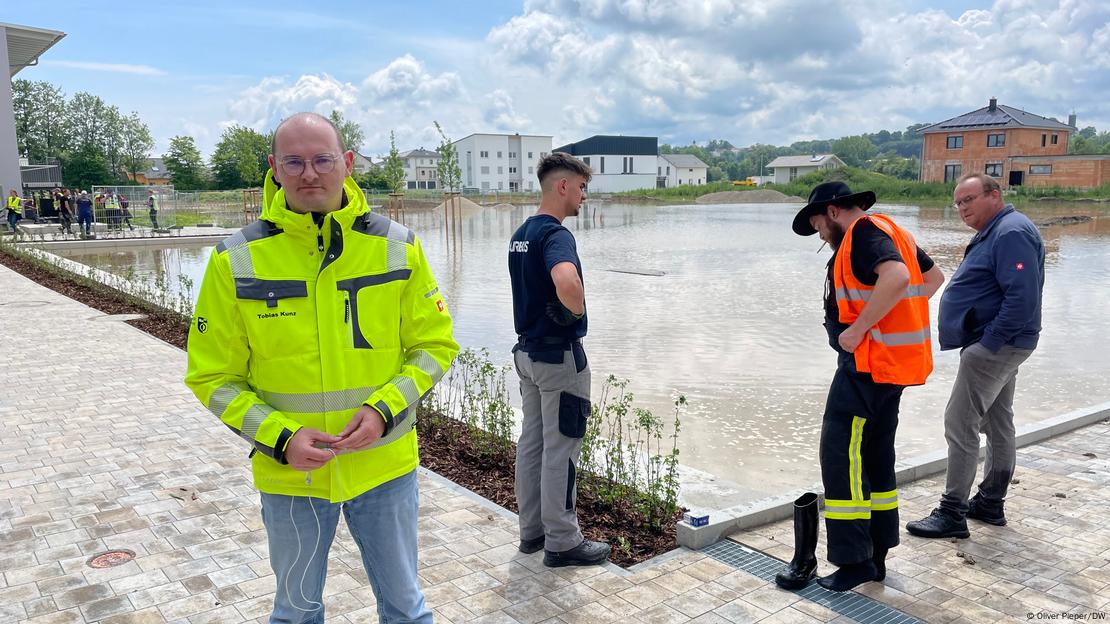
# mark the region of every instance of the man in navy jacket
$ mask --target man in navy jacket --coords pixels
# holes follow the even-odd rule
[[[987,175],[975,173],[962,177],[954,192],[955,206],[965,224],[977,231],[965,251],[965,257],[940,299],[939,338],[942,350],[962,348],[959,369],[945,414],[945,434],[948,447],[948,467],[945,491],[938,507],[926,518],[906,524],[909,533],[922,537],[969,537],[965,516],[998,526],[1006,524],[1002,505],[1015,468],[1016,452],[1012,406],[1018,369],[1037,346],[1040,331],[1045,252],[1041,236],[1033,223],[1010,204],[1003,204],[999,183]],[[987,444],[984,477],[974,498],[969,499],[977,468],[980,430],[986,433]]]

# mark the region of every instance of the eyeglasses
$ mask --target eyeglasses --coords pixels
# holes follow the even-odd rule
[[[958,209],[963,205],[971,202],[985,195],[989,195],[989,192],[985,191],[978,194],[965,196],[964,198],[958,200],[954,202],[954,207]]]
[[[338,159],[335,155],[329,154],[321,154],[315,156],[309,161],[299,157],[288,157],[281,159],[280,164],[283,172],[289,176],[299,176],[303,174],[306,168],[306,162],[311,162],[312,167],[317,174],[327,174],[332,172],[335,168]]]

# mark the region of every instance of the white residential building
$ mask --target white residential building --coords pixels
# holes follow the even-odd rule
[[[593,193],[607,193],[656,188],[658,184],[658,139],[653,137],[618,136],[597,135],[560,147],[553,151],[568,153],[581,159],[591,168],[593,175],[587,190]]]
[[[779,157],[768,163],[767,168],[773,170],[773,182],[777,184],[787,183],[800,176],[820,170],[837,168],[845,166],[844,162],[833,154],[815,154],[808,156],[785,156]]]
[[[353,172],[356,174],[364,174],[381,166],[377,163],[374,163],[372,158],[365,156],[354,150],[354,157],[352,165]]]
[[[407,189],[437,189],[437,167],[440,156],[437,152],[420,148],[400,154],[405,174],[406,185]]]
[[[476,189],[480,191],[539,191],[539,186],[535,171],[538,161],[552,151],[552,137],[548,135],[492,134],[476,133],[454,142],[459,164],[463,189]]]
[[[658,178],[664,182],[658,186],[669,188],[684,185],[701,185],[707,183],[708,165],[692,154],[663,154],[658,157]]]

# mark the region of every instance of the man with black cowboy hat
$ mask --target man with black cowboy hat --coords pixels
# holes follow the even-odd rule
[[[793,220],[793,232],[805,237],[816,233],[835,250],[829,263],[825,293],[825,323],[831,347],[838,352],[838,365],[829,392],[822,423],[820,458],[825,495],[828,558],[839,570],[817,582],[832,591],[846,591],[864,582],[884,580],[886,553],[899,542],[894,445],[900,399],[904,386],[922,384],[932,369],[928,300],[941,286],[945,277],[909,234],[886,215],[864,213],[877,201],[874,192],[853,193],[845,183],[837,181],[819,184]],[[789,589],[803,588],[816,573],[817,496],[809,492],[795,502],[795,558],[775,579],[779,586]]]

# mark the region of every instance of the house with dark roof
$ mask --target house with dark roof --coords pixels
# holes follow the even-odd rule
[[[166,167],[162,158],[150,158],[146,160],[145,168],[134,175],[133,180],[136,185],[149,185],[162,186],[172,184],[172,176]]]
[[[1075,115],[1071,115],[1066,123],[998,103],[996,99],[991,97],[987,106],[923,128],[923,142],[920,179],[924,182],[952,182],[969,173],[983,173],[997,179],[1004,188],[1023,185],[1040,186],[1093,187],[1110,181],[1110,159],[1096,156],[1068,156],[1068,145],[1071,133],[1076,131]]]
[[[809,155],[783,156],[776,158],[765,166],[772,171],[771,181],[778,184],[785,184],[801,176],[821,170],[840,168],[845,166],[844,162],[834,154],[813,154]]]
[[[594,193],[605,193],[654,188],[661,185],[660,176],[657,172],[659,165],[657,137],[597,135],[553,149],[556,152],[562,152],[575,156],[590,166],[593,174],[587,189]]]
[[[658,161],[658,169],[657,174],[660,179],[666,178],[665,187],[672,187],[684,185],[701,185],[707,183],[708,165],[693,154],[675,154],[660,154]]]

